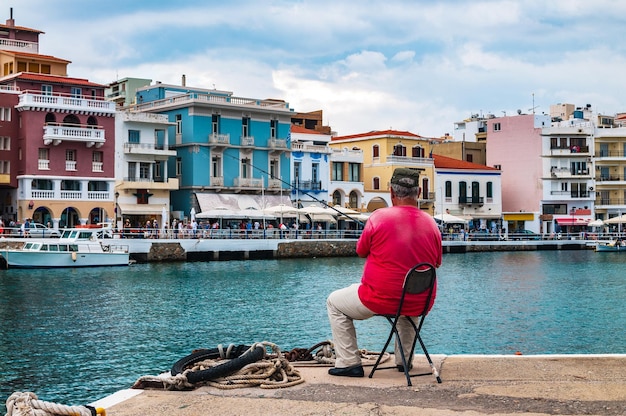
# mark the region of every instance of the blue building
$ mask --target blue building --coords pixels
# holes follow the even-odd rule
[[[136,89],[136,111],[166,114],[172,124],[169,133],[169,149],[176,149],[177,155],[168,168],[169,175],[179,179],[179,189],[171,192],[172,218],[187,219],[192,208],[198,213],[219,209],[237,210],[252,209],[262,210],[267,207],[289,202],[290,158],[291,153],[289,135],[293,111],[284,100],[234,97],[232,92],[186,86],[184,78],[181,86],[159,83]]]

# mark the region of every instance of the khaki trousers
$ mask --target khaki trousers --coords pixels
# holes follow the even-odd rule
[[[335,367],[340,368],[352,367],[361,364],[360,351],[358,347],[354,320],[364,320],[372,317],[376,314],[361,303],[358,294],[359,284],[354,284],[348,287],[334,291],[327,297],[327,310],[331,328],[336,358]],[[412,357],[410,350],[415,333],[407,318],[402,317],[397,324],[402,342],[406,360],[410,367],[412,363]],[[395,348],[395,365],[402,365],[398,344],[396,339]],[[380,339],[381,347],[385,339]]]

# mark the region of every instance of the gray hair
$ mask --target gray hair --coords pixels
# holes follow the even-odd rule
[[[391,188],[395,196],[400,199],[411,198],[417,200],[418,196],[419,186],[408,188],[405,186],[398,184],[390,184]]]

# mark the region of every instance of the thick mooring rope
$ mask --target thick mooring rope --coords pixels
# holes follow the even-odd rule
[[[37,396],[31,392],[15,392],[7,399],[6,404],[7,411],[6,416],[59,416],[63,415],[78,416],[88,416],[105,415],[104,409],[99,408],[97,409],[90,406],[70,406],[38,400]]]

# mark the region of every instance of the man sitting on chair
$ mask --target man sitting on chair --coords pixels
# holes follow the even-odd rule
[[[332,292],[327,299],[327,310],[331,327],[336,358],[335,367],[328,370],[330,375],[354,377],[363,377],[364,374],[353,320],[367,319],[377,314],[396,314],[399,303],[405,276],[409,269],[421,262],[428,262],[439,268],[442,260],[441,234],[433,218],[418,208],[417,203],[420,192],[418,171],[399,167],[393,174],[390,187],[392,207],[378,209],[370,216],[357,243],[356,251],[358,255],[366,260],[360,284],[355,284]],[[406,297],[404,315],[417,316],[422,312],[426,298],[425,293]],[[415,333],[408,321],[404,318],[398,322],[398,328],[404,345],[411,345]],[[395,361],[399,371],[404,371],[397,343]],[[411,368],[413,356],[406,356],[406,361]],[[405,354],[411,354],[410,348],[405,348]],[[429,310],[435,298],[434,291]]]

